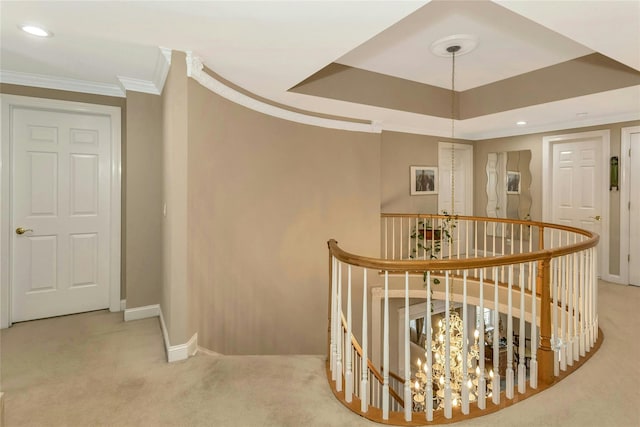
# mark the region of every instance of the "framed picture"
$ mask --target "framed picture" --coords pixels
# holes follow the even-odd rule
[[[507,171],[507,194],[520,194],[521,190],[521,176],[520,172],[512,171]]]
[[[437,194],[438,190],[438,174],[437,167],[427,166],[411,166],[410,171],[411,195],[424,195]]]

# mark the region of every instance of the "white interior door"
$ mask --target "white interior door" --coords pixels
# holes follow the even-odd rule
[[[11,180],[11,309],[13,322],[106,308],[110,307],[110,267],[111,121],[110,116],[38,109],[25,107],[13,109],[11,117],[11,153],[13,174]]]
[[[596,190],[597,184],[601,182],[603,178],[601,168],[597,167],[597,160],[601,158],[600,143],[592,141],[582,141],[554,144],[553,148],[554,168],[553,174],[554,178],[553,190],[553,214],[552,219],[554,223],[582,228],[601,234],[601,207],[600,192]]]
[[[640,133],[632,133],[630,136],[630,152],[629,175],[629,203],[628,207],[629,211],[629,255],[628,259],[629,267],[629,283],[636,286],[640,286],[640,187]]]
[[[545,158],[544,171],[550,170],[550,177],[544,176],[544,221],[582,228],[599,234],[601,238],[598,246],[599,274],[608,275],[608,260],[603,259],[603,254],[610,255],[602,248],[608,248],[608,200],[605,196],[608,190],[608,177],[605,169],[609,152],[609,131],[603,131],[544,138],[545,152],[551,159]],[[545,234],[545,247],[558,246],[557,236],[552,242],[549,234]]]

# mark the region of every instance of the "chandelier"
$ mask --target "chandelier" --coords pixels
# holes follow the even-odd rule
[[[449,321],[449,365],[452,406],[460,405],[462,401],[463,386],[468,389],[469,402],[477,401],[479,391],[478,386],[480,377],[479,356],[479,332],[475,329],[473,345],[468,346],[467,355],[463,354],[463,340],[467,339],[464,335],[463,321],[456,311],[452,310],[448,313]],[[417,362],[417,367],[412,389],[413,412],[424,412],[428,401],[427,390],[430,381],[434,392],[433,409],[443,409],[445,396],[446,360],[446,331],[445,322],[439,320],[437,333],[434,338],[431,330],[425,342],[425,347],[430,344],[433,357],[433,362],[430,373],[427,361],[427,355],[425,351],[425,363],[419,358]],[[485,396],[491,396],[491,380],[486,385]],[[492,369],[487,376],[493,378]]]

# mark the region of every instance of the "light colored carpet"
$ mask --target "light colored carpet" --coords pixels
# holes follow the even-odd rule
[[[212,356],[200,354],[186,361],[166,364],[161,332],[156,318],[123,323],[121,313],[94,312],[77,315],[23,323],[1,332],[1,386],[5,394],[5,421],[7,426],[369,426],[376,425],[350,412],[333,397],[326,380],[323,356]],[[601,350],[578,371],[549,390],[499,412],[457,424],[475,426],[640,426],[640,288],[626,287],[602,282],[600,286],[600,324],[606,338]]]

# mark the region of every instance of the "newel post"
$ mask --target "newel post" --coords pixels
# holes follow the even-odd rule
[[[538,289],[541,294],[540,313],[540,344],[537,351],[538,371],[538,380],[543,384],[551,384],[554,379],[554,357],[553,350],[551,346],[551,300],[550,272],[551,256],[541,261],[541,267],[538,271],[538,281],[539,287]]]

